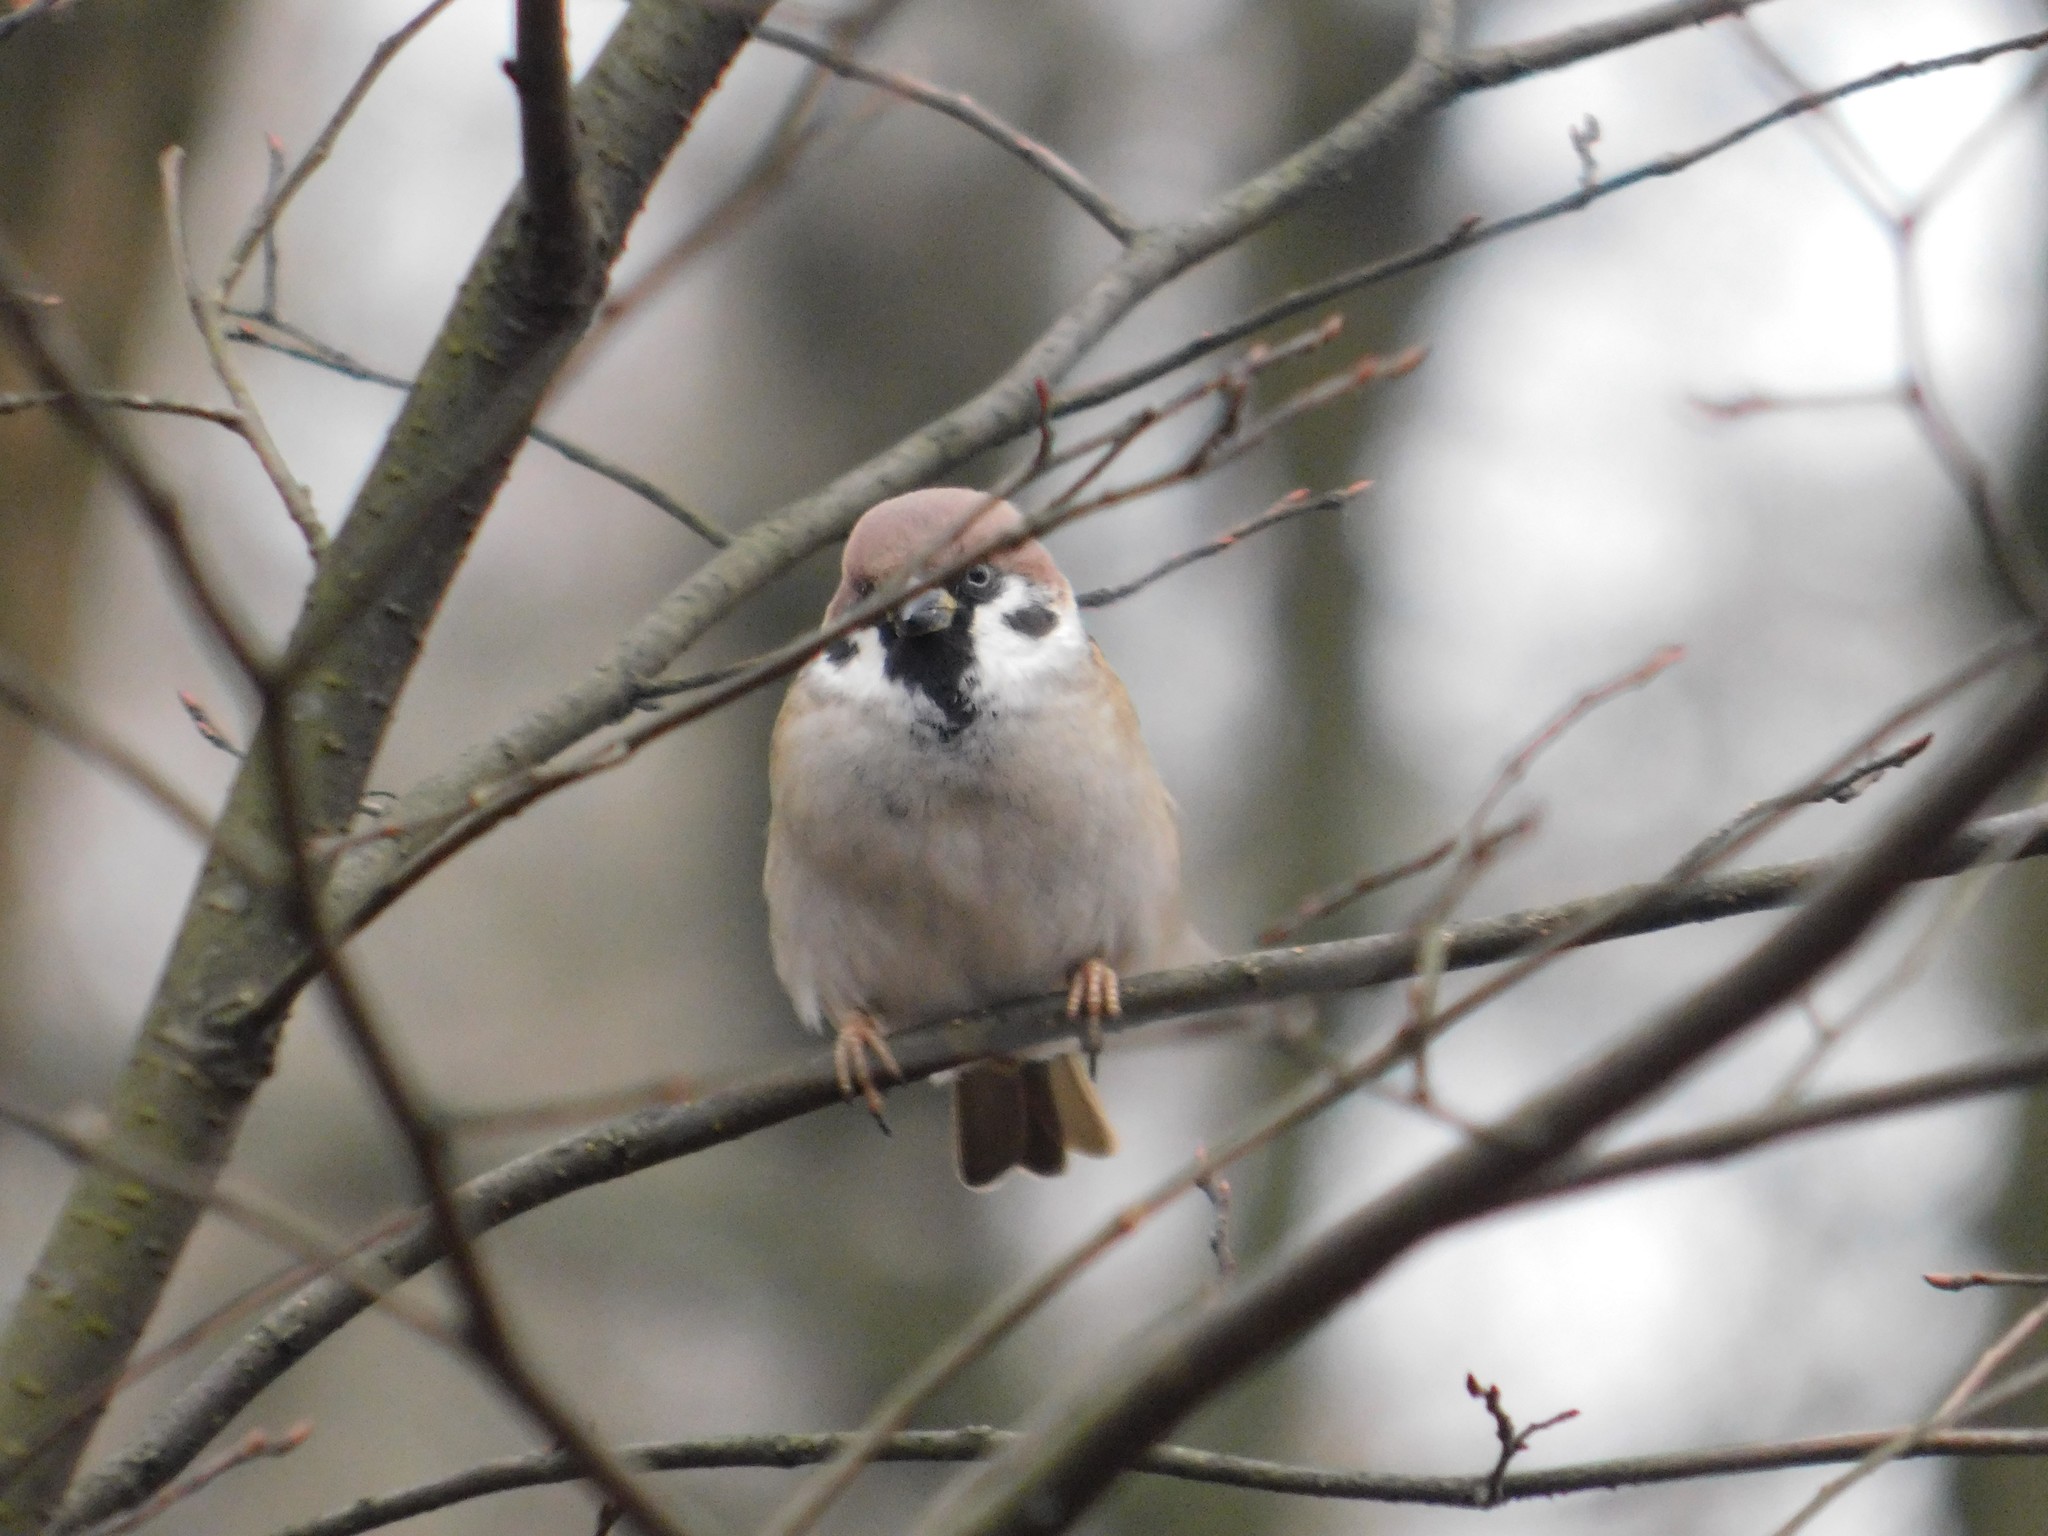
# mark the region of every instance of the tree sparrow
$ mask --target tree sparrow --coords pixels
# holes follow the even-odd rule
[[[897,1072],[884,1035],[1034,993],[1067,988],[1067,1011],[1099,1049],[1101,1019],[1119,1014],[1117,975],[1197,962],[1214,954],[1183,916],[1175,809],[1152,764],[1126,691],[1083,628],[1072,589],[1041,544],[1026,540],[907,600],[880,622],[834,642],[797,673],[774,726],[769,765],[771,805],[764,879],[775,968],[805,1025],[833,1031],[841,1090],[881,1112],[869,1056]],[[957,1168],[969,1187],[987,1187],[1016,1165],[1045,1176],[1063,1172],[1067,1152],[1109,1155],[1117,1140],[1089,1077],[1072,1051],[1044,1060],[991,1060],[961,1069],[952,1082]],[[827,623],[921,566],[941,569],[1024,527],[1015,508],[969,489],[927,489],[878,503],[851,530]]]

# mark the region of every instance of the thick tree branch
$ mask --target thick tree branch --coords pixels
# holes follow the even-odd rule
[[[470,1181],[456,1195],[465,1230],[480,1234],[559,1198],[841,1103],[829,1051],[684,1103],[643,1109],[576,1132]],[[356,1287],[324,1276],[301,1289],[209,1367],[154,1420],[137,1442],[82,1483],[56,1529],[74,1531],[130,1506],[176,1475],[267,1386],[371,1304]],[[1580,942],[1591,943],[1791,905],[1850,862],[1836,857],[1740,871],[1669,892],[1651,885],[1450,927],[1445,952],[1450,969],[1498,962],[1602,913],[1625,913]],[[1270,951],[1125,981],[1120,1028],[1209,1008],[1376,985],[1412,974],[1419,944],[1404,932]],[[892,1038],[906,1077],[914,1081],[981,1056],[1024,1049],[1066,1030],[1062,999],[1049,996]],[[1954,874],[1990,857],[2021,859],[2048,853],[2048,807],[1979,820],[1948,841],[1921,867],[1926,878]],[[369,1251],[374,1261],[398,1276],[415,1275],[445,1256],[432,1224],[419,1220]]]
[[[521,441],[553,372],[581,334],[597,297],[592,283],[570,309],[504,277],[529,269],[532,234],[524,197],[515,196],[489,237],[343,529],[322,561],[295,631],[282,683],[253,668],[301,796],[301,824],[324,831],[343,827],[355,813],[367,772],[430,620]],[[258,884],[220,854],[210,858],[112,1105],[118,1148],[210,1178],[225,1161],[249,1098],[267,1074],[291,991],[274,987],[279,974],[305,974],[310,948],[290,882]],[[88,1171],[80,1180],[0,1344],[0,1533],[37,1529],[61,1492],[97,1414],[53,1432],[71,1396],[118,1376],[203,1205],[155,1192],[138,1207],[105,1172]],[[608,266],[655,175],[747,35],[749,15],[726,6],[638,5],[628,11],[579,90],[586,153],[579,180],[598,260]],[[221,817],[222,835],[284,850],[275,753],[252,753]],[[112,431],[82,399],[82,384],[50,365],[43,380],[107,442]],[[10,301],[5,311],[31,346],[41,343],[31,307]]]

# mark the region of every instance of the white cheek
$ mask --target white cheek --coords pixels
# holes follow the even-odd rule
[[[973,619],[975,654],[982,692],[992,696],[1020,701],[1050,684],[1072,677],[1076,668],[1089,663],[1089,643],[1077,612],[1072,606],[1052,607],[1057,620],[1053,629],[1037,637],[1022,633],[1008,622],[1007,615],[1027,608],[1046,606],[1025,590],[977,608]]]
[[[881,643],[872,632],[864,632],[849,638],[854,650],[851,656],[841,661],[824,652],[812,659],[800,673],[806,687],[821,698],[871,706],[906,704],[904,690],[884,675]]]

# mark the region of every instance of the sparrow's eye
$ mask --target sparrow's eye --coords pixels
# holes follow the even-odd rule
[[[978,563],[964,572],[961,579],[964,586],[970,591],[985,592],[994,587],[998,576],[993,566],[986,563]]]
[[[864,601],[873,595],[875,588],[875,583],[871,578],[860,577],[853,580],[850,587],[853,597],[858,601]]]

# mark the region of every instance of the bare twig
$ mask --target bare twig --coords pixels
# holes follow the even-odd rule
[[[269,190],[227,256],[214,285],[221,296],[231,295],[250,261],[267,240],[287,205],[330,155],[340,135],[386,67],[409,42],[453,0],[432,0],[414,17],[378,44],[366,65],[304,155],[283,178],[273,177]]]
[[[1578,211],[1609,196],[1644,183],[1677,175],[1771,128],[1842,99],[1903,80],[1960,67],[1970,67],[2007,54],[2048,48],[2048,28],[1962,52],[1893,65],[1826,90],[1799,96],[1693,148],[1656,157],[1559,198],[1497,220],[1468,216],[1443,236],[1403,252],[1355,267],[1277,298],[1239,320],[1208,331],[1148,362],[1068,392],[1055,403],[1059,416],[1100,405],[1275,324],[1492,241]]]
[[[1348,881],[1303,898],[1287,917],[1267,927],[1257,936],[1262,946],[1282,945],[1310,923],[1337,912],[1369,895],[1431,870],[1458,850],[1459,837],[1453,834],[1419,854],[1386,868],[1368,871]]]
[[[295,477],[270,432],[251,393],[234,364],[223,335],[219,299],[202,292],[192,270],[186,244],[182,199],[183,149],[174,145],[164,150],[159,163],[173,269],[216,374],[233,403],[239,419],[237,431],[249,443],[316,563],[324,554],[330,541],[307,488]]]
[[[1947,1291],[1958,1291],[1980,1287],[2014,1287],[2033,1288],[2048,1287],[2048,1274],[1994,1271],[1975,1271],[1963,1273],[1930,1273],[1923,1276],[1926,1283],[1935,1288]]]
[[[235,1447],[161,1491],[141,1507],[96,1529],[92,1536],[123,1536],[152,1520],[234,1470],[258,1460],[281,1457],[295,1451],[311,1437],[313,1425],[302,1421],[276,1436],[261,1428],[251,1429]]]
[[[172,415],[210,422],[240,433],[242,423],[239,414],[231,409],[123,391],[102,390],[92,392],[90,397],[93,404],[148,414]],[[61,404],[68,397],[53,390],[28,393],[0,394],[0,416]]]
[[[1471,1509],[1488,1507],[1489,1478],[1365,1472],[1301,1466],[1164,1444],[1145,1452],[1130,1469],[1138,1473],[1283,1495]],[[1501,1481],[1498,1503],[1853,1461],[1897,1432],[1886,1430],[1626,1458],[1509,1474]],[[568,1481],[579,1473],[560,1452],[544,1452],[483,1464],[420,1486],[357,1501],[329,1515],[278,1531],[274,1536],[353,1536],[493,1494]],[[849,1436],[828,1433],[751,1435],[623,1447],[620,1458],[652,1471],[730,1468],[797,1468],[825,1461],[843,1447]],[[974,1427],[912,1431],[892,1436],[873,1459],[889,1463],[961,1463],[984,1459],[1020,1439],[1014,1431]],[[1913,1456],[1970,1458],[2048,1455],[2048,1430],[1957,1430],[1929,1436],[1907,1454]]]
[[[1165,577],[1194,564],[1223,553],[1249,537],[1297,517],[1314,512],[1341,508],[1370,488],[1372,481],[1361,481],[1340,490],[1313,497],[1305,490],[1292,491],[1256,516],[1191,549],[1180,552],[1140,576],[1116,586],[1091,590],[1077,595],[1076,603],[1083,608],[1108,606],[1137,594]]]
[[[228,340],[253,345],[327,369],[346,377],[402,391],[413,388],[413,380],[372,368],[272,315],[228,309],[224,314],[236,324],[226,332]],[[530,426],[526,437],[576,464],[610,480],[669,515],[717,549],[732,543],[732,535],[704,516],[688,508],[643,477],[544,427]]]
[[[1064,158],[1003,120],[965,94],[940,88],[901,73],[864,65],[830,45],[778,26],[764,25],[755,30],[756,40],[793,52],[841,76],[880,88],[961,122],[1027,165],[1056,187],[1122,244],[1129,245],[1138,235],[1138,225]]]
[[[1496,1463],[1485,1478],[1486,1506],[1493,1507],[1502,1502],[1510,1466],[1515,1457],[1525,1450],[1536,1434],[1579,1416],[1579,1409],[1567,1409],[1524,1426],[1518,1426],[1503,1405],[1501,1387],[1482,1384],[1475,1375],[1468,1373],[1464,1381],[1468,1395],[1482,1402],[1493,1423],[1499,1447]]]
[[[1871,1450],[1848,1471],[1824,1485],[1794,1516],[1774,1531],[1773,1536],[1794,1536],[1848,1489],[1901,1456],[1927,1436],[1950,1428],[1968,1413],[1971,1401],[1994,1373],[2048,1321],[2048,1299],[2030,1308],[1978,1357],[1938,1407],[1925,1420],[1904,1429]]]

